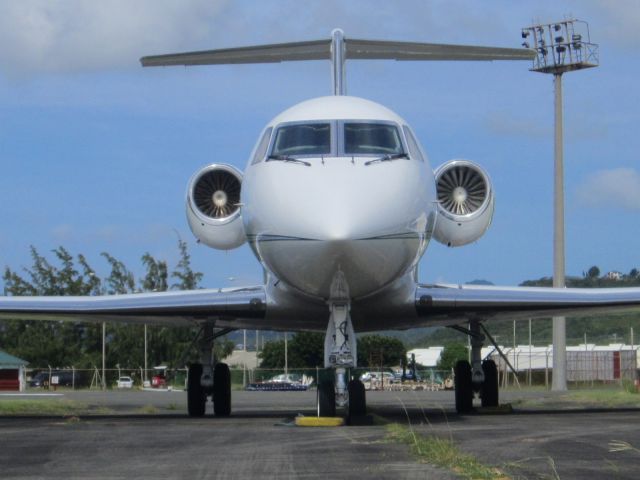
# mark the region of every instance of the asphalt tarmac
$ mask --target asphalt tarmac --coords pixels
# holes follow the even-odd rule
[[[192,419],[186,415],[184,392],[111,391],[107,392],[65,392],[54,400],[79,402],[89,407],[90,414],[74,417],[50,416],[0,417],[0,479],[69,478],[189,478],[321,478],[442,479],[457,478],[453,473],[417,461],[407,446],[387,441],[385,425],[327,428],[306,428],[293,426],[295,415],[314,415],[315,392],[233,392],[233,412],[232,417]],[[473,454],[485,464],[496,466],[516,478],[609,478],[640,479],[640,450],[610,451],[615,441],[627,442],[631,447],[640,448],[640,409],[598,410],[516,410],[510,414],[493,415],[479,414],[460,416],[453,412],[453,392],[368,392],[369,409],[381,420],[410,424],[416,432],[450,438],[465,452]],[[0,402],[13,397],[0,396]],[[529,391],[528,396],[542,395]],[[509,402],[509,393],[502,399]]]

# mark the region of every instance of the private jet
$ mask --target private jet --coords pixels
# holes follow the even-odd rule
[[[319,416],[336,416],[336,408],[352,419],[366,414],[364,384],[351,371],[356,365],[356,332],[406,329],[427,326],[451,326],[471,336],[471,362],[461,361],[455,367],[455,399],[458,412],[471,412],[476,394],[484,406],[498,406],[498,378],[495,362],[481,359],[482,344],[490,338],[485,322],[564,315],[640,310],[640,288],[594,289],[498,287],[418,283],[417,264],[432,239],[452,248],[478,241],[490,226],[494,210],[494,193],[490,177],[479,165],[467,160],[450,160],[434,170],[412,128],[402,117],[378,103],[346,94],[345,60],[380,59],[403,61],[442,60],[483,61],[533,59],[535,51],[523,49],[349,39],[338,28],[325,40],[244,47],[142,57],[144,67],[261,63],[312,60],[330,60],[333,94],[296,104],[271,120],[260,134],[243,172],[225,163],[213,163],[197,171],[187,184],[186,217],[196,240],[215,249],[230,250],[247,243],[266,273],[263,285],[201,290],[84,297],[1,297],[0,318],[108,322],[197,326],[200,362],[188,366],[187,397],[189,416],[203,416],[210,397],[215,415],[224,416],[231,414],[231,387],[229,367],[212,358],[213,339],[235,329],[251,329],[325,332],[324,365],[332,374],[318,383],[317,412]]]

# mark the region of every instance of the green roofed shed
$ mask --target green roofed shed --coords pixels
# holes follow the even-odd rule
[[[26,383],[25,378],[25,369],[28,362],[12,355],[0,349],[0,391],[24,391]]]

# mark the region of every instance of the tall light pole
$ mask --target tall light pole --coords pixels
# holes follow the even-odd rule
[[[554,145],[554,263],[553,288],[565,288],[565,249],[564,226],[564,178],[563,155],[562,81],[562,73],[598,66],[598,45],[591,43],[588,23],[578,20],[573,19],[546,24],[538,24],[522,29],[523,47],[532,48],[537,52],[531,71],[554,75],[554,116],[555,120]],[[565,317],[553,317],[553,364],[552,391],[563,391],[567,389],[566,378],[566,326]]]

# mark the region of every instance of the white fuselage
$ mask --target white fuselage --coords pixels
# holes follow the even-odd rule
[[[245,171],[242,187],[242,216],[247,239],[260,262],[279,280],[300,292],[325,299],[340,294],[353,299],[361,298],[379,291],[410,272],[424,251],[431,236],[436,210],[433,173],[424,154],[383,160],[381,153],[347,153],[343,131],[345,122],[373,123],[397,126],[404,152],[415,152],[415,142],[410,148],[406,122],[385,107],[363,99],[343,95],[313,99],[294,106],[274,119],[264,130],[273,133],[267,150],[258,143]],[[273,159],[266,158],[274,148],[274,139],[280,126],[302,124],[306,122],[325,122],[331,125],[331,151],[318,155],[312,154]],[[331,292],[338,279],[342,279],[342,293]]]

